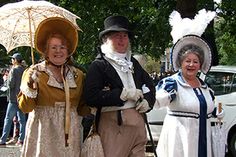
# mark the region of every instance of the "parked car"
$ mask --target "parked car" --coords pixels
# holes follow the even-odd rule
[[[227,141],[228,151],[231,156],[236,156],[236,66],[226,66],[220,65],[218,66],[212,66],[209,72],[205,75],[201,73],[200,76],[214,91],[215,95],[215,104],[217,105],[221,102],[225,113],[223,120],[224,123],[227,136]],[[166,108],[158,109],[155,106],[152,111],[147,114],[149,124],[155,144],[158,141],[163,123],[164,118],[166,114]],[[212,119],[213,122],[216,119]]]

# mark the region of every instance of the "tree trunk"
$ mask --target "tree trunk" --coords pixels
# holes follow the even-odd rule
[[[177,0],[176,6],[176,10],[180,13],[182,18],[188,18],[193,19],[195,15],[197,12],[197,0]]]

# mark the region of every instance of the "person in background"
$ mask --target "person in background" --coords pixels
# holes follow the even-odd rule
[[[3,69],[1,72],[1,81],[0,88],[1,86],[0,90],[1,94],[5,95],[6,92],[7,94],[7,81],[9,73],[9,69]]]
[[[145,157],[145,145],[147,141],[147,138],[144,119],[142,115],[152,109],[155,101],[155,88],[149,75],[142,67],[135,58],[131,56],[131,46],[130,41],[132,34],[129,28],[130,24],[127,18],[123,16],[111,16],[105,19],[104,24],[105,29],[99,34],[99,39],[102,41],[101,48],[98,49],[100,53],[92,63],[90,66],[86,75],[84,91],[86,102],[89,106],[97,108],[96,118],[98,123],[96,123],[104,151],[106,157]]]
[[[21,92],[18,96],[19,104],[19,108],[25,113],[29,113],[27,124],[26,138],[22,150],[21,157],[39,157],[44,156],[67,157],[78,157],[80,153],[81,145],[83,138],[82,116],[88,115],[90,113],[90,109],[85,104],[82,98],[82,93],[84,78],[83,72],[72,64],[71,57],[76,50],[78,42],[78,35],[77,28],[69,21],[63,18],[55,17],[48,18],[40,23],[35,34],[35,46],[37,51],[42,55],[45,60],[32,66],[24,72],[21,85]]]
[[[19,136],[19,129],[20,131],[19,127],[20,127],[19,123],[17,119],[17,115],[16,114],[13,118],[13,123],[14,127],[13,132],[13,136],[10,140],[5,143],[8,145],[13,145],[17,143]],[[3,85],[1,89],[2,91],[2,89],[5,90],[7,89],[7,82],[9,71],[8,69],[5,69],[1,72],[3,72],[3,81],[4,81]],[[21,64],[22,66],[22,62],[23,62],[22,60]],[[4,90],[3,93],[5,93]]]
[[[9,70],[8,69],[4,69],[3,78],[4,85],[6,83],[7,83],[8,76],[9,74]]]
[[[7,81],[8,99],[8,105],[5,118],[4,121],[4,125],[1,138],[0,141],[0,145],[6,145],[7,139],[10,133],[11,128],[13,119],[16,114],[19,122],[20,128],[19,136],[18,140],[16,144],[17,145],[21,146],[23,143],[25,136],[25,130],[26,118],[24,113],[20,110],[19,111],[18,105],[17,96],[20,90],[20,87],[21,79],[24,69],[21,63],[23,59],[20,53],[15,53],[12,57],[11,55],[12,67],[7,77]]]
[[[7,69],[2,69],[0,75],[0,87],[3,85],[5,80],[4,81],[4,77],[6,70]]]
[[[166,107],[167,111],[160,137],[158,142],[157,151],[158,156],[163,157],[212,157],[211,132],[211,123],[210,118],[213,117],[223,118],[223,111],[219,113],[216,109],[214,103],[214,92],[208,87],[206,83],[197,76],[198,72],[201,71],[205,74],[210,69],[211,61],[211,50],[206,42],[202,38],[192,35],[187,35],[182,38],[174,45],[172,58],[173,62],[174,70],[178,71],[177,73],[161,80],[156,87],[156,101],[155,105],[159,108]]]
[[[12,138],[8,141],[5,143],[8,145],[13,145],[17,143],[19,136],[20,126],[19,122],[16,115],[15,117],[14,115],[13,120],[13,126],[14,124],[13,130],[13,134]],[[26,116],[26,122],[27,120],[27,114]],[[23,143],[19,144],[22,145],[22,144]]]

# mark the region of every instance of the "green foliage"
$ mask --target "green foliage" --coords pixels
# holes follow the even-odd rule
[[[231,21],[227,21],[223,18],[218,21],[219,22],[216,27],[216,31],[217,37],[216,39],[217,45],[218,48],[220,53],[219,54],[221,59],[220,60],[220,64],[227,65],[236,65],[236,38],[235,33],[232,32],[235,30],[232,30]],[[235,29],[235,26],[234,27]]]
[[[236,11],[235,13],[236,7],[236,1],[227,0],[223,0],[221,5],[218,6],[220,10],[219,14],[218,12],[219,18],[215,23],[216,41],[219,52],[220,58],[220,64],[229,65],[236,65],[236,29],[235,31],[236,25]]]
[[[156,72],[160,72],[160,67],[161,67],[160,63],[157,59],[151,58],[149,55],[147,58],[147,63],[145,65],[145,70],[149,73],[151,73],[155,71]]]
[[[79,63],[84,64],[91,62],[97,54],[96,48],[100,43],[98,36],[99,32],[103,30],[103,22],[106,17],[117,14],[126,16],[132,24],[132,28],[135,35],[132,41],[132,46],[133,52],[143,54],[147,54],[152,57],[159,58],[163,54],[166,47],[168,47],[170,40],[171,42],[170,31],[170,27],[168,23],[168,14],[173,10],[174,6],[174,0],[170,1],[165,1],[159,2],[152,0],[130,0],[128,4],[126,0],[122,0],[116,1],[117,0],[82,1],[64,0],[58,1],[50,1],[71,11],[82,18],[78,20],[78,24],[83,31],[79,33],[80,39],[80,43],[77,50],[78,52],[75,57]]]
[[[101,30],[103,30],[103,21],[107,16],[117,14],[124,15],[131,21],[135,36],[132,44],[133,52],[141,54],[146,54],[152,58],[159,59],[162,54],[164,54],[165,48],[172,46],[170,33],[171,29],[168,22],[169,14],[175,9],[176,1],[172,0],[164,0],[160,1],[154,0],[131,0],[128,4],[126,0],[104,0],[94,1],[90,0],[86,1],[66,0],[58,1],[54,0],[54,3],[71,11],[82,18],[77,22],[83,31],[80,34],[80,43],[78,47],[78,52],[75,56],[76,60],[81,64],[87,64],[92,61],[96,54],[96,48],[99,44],[98,35]],[[234,64],[235,42],[235,10],[236,10],[235,6],[236,1],[227,0],[223,0],[221,5],[213,4],[213,1],[203,0],[198,0],[198,10],[205,8],[208,10],[221,9],[222,12],[217,14],[224,19],[224,22],[219,23],[215,30],[206,30],[209,32],[215,31],[217,46],[219,52],[221,64]],[[230,41],[231,45],[226,43]]]
[[[103,22],[106,17],[117,14],[126,16],[132,24],[132,28],[135,35],[132,44],[133,53],[146,54],[156,61],[163,55],[166,48],[171,47],[172,39],[170,35],[171,29],[168,22],[169,14],[175,9],[176,1],[174,0],[129,0],[131,1],[123,0],[78,0],[48,0],[51,2],[68,10],[82,18],[77,22],[82,30],[79,34],[79,43],[77,51],[74,55],[75,60],[81,65],[88,65],[95,57],[97,55],[96,48],[100,43],[98,36],[99,32],[103,30]],[[236,30],[235,12],[236,8],[236,0],[222,0],[222,5],[215,5],[216,9],[222,10],[217,15],[222,18],[216,22],[215,32],[216,36],[217,47],[220,54],[220,64],[235,64],[236,42],[235,38]],[[204,8],[213,10],[213,1],[203,0],[199,0],[197,8],[201,9]],[[30,51],[29,47],[16,48],[23,54],[26,60],[27,64],[31,64]],[[6,58],[5,49],[0,47],[1,64],[10,62]],[[1,0],[0,6],[13,1]],[[36,59],[39,60],[39,55],[35,52]]]
[[[0,68],[2,68],[7,67],[10,62],[10,59],[7,55],[5,49],[1,44],[0,47]]]

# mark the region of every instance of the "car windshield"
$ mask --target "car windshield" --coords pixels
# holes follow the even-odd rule
[[[206,76],[205,81],[214,91],[215,95],[219,95],[228,94],[236,91],[236,77],[234,73],[220,72],[209,72]]]

